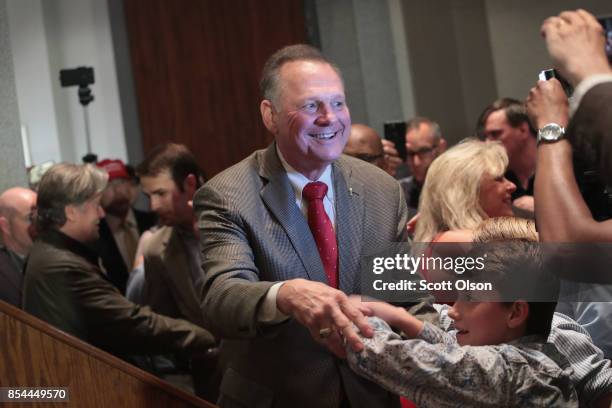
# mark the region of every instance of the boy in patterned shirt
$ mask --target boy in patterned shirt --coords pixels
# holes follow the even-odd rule
[[[360,354],[347,349],[348,360],[351,368],[361,375],[415,402],[418,407],[528,407],[578,407],[578,399],[570,378],[572,372],[567,361],[552,344],[545,342],[549,334],[555,306],[555,302],[497,301],[471,301],[468,293],[461,293],[452,308],[440,306],[442,329],[417,319],[402,308],[379,302],[359,303],[362,310],[371,315],[370,322],[375,331],[373,338],[362,338],[364,349]],[[525,269],[541,268],[541,255],[538,246],[524,240],[512,240],[488,249],[486,267],[482,272],[473,271],[469,279],[473,281],[492,282],[500,300],[508,300],[509,294],[503,292],[513,280],[517,280],[517,268],[523,269],[519,276],[525,276]],[[401,330],[403,337],[392,330],[390,326]]]

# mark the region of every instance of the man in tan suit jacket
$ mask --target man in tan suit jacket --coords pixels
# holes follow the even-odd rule
[[[155,147],[138,167],[137,171],[140,177],[143,192],[149,197],[152,211],[159,217],[162,227],[151,234],[143,246],[144,264],[144,282],[143,303],[150,306],[155,312],[187,320],[199,326],[204,327],[199,298],[204,278],[202,270],[199,246],[199,232],[195,227],[195,216],[190,203],[196,190],[204,182],[204,176],[191,152],[183,145],[169,143]],[[187,361],[181,356],[175,356],[174,362],[177,368],[177,373],[191,373],[196,394],[208,400],[216,401],[218,384],[217,361],[215,350],[199,359]]]
[[[201,232],[203,267],[205,275],[202,309],[207,326],[222,340],[221,355],[224,371],[218,404],[223,407],[398,407],[399,398],[350,371],[344,360],[337,358],[344,351],[343,338],[357,351],[362,347],[352,322],[363,333],[371,335],[371,330],[361,312],[349,302],[347,295],[361,293],[360,266],[364,255],[376,252],[392,241],[404,240],[408,220],[405,200],[399,184],[384,171],[368,163],[341,154],[349,134],[351,123],[339,71],[315,49],[302,44],[278,50],[266,63],[262,81],[263,99],[260,108],[264,124],[275,137],[275,142],[214,177],[197,192],[194,202]],[[327,193],[321,198],[325,213],[313,216],[303,192],[315,181],[326,185]],[[327,232],[331,222],[335,239],[327,235],[328,241],[317,240],[321,230],[312,232],[308,222],[320,217],[328,219],[322,224]],[[320,253],[330,254],[328,245],[337,246],[337,260],[327,257],[324,265]],[[335,281],[329,261],[337,261],[337,288],[329,286]]]

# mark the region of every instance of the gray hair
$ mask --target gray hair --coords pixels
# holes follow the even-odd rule
[[[50,168],[43,176],[40,182],[38,191],[36,224],[39,230],[56,229],[64,225],[66,221],[65,207],[69,205],[79,205],[91,199],[102,192],[107,184],[108,176],[106,172],[90,164],[80,165],[65,163],[60,163]]]
[[[329,60],[316,48],[312,46],[304,44],[296,44],[281,48],[268,58],[263,68],[260,83],[260,89],[263,98],[270,101],[276,107],[279,94],[279,71],[284,64],[297,61],[314,61],[324,63],[330,65],[338,75],[342,82],[342,76],[339,68]]]
[[[442,137],[441,131],[440,127],[438,123],[428,118],[424,117],[417,116],[417,117],[410,119],[406,124],[406,134],[412,130],[418,131],[421,125],[426,124],[430,126],[432,133],[434,143],[438,143]]]

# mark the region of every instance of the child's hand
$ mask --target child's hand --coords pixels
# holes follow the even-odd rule
[[[393,326],[397,326],[397,323],[408,313],[403,308],[397,307],[385,302],[377,301],[372,300],[365,303],[372,312],[372,314],[386,321],[389,325]]]

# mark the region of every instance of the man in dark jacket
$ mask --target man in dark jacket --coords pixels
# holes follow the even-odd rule
[[[26,311],[83,340],[117,355],[179,351],[205,351],[214,344],[214,339],[209,332],[184,320],[174,319],[153,313],[149,308],[136,305],[124,298],[111,283],[99,265],[100,259],[96,253],[88,244],[98,239],[98,222],[105,215],[100,205],[101,194],[106,185],[107,175],[102,171],[88,165],[59,164],[50,169],[41,180],[37,204],[37,224],[40,234],[38,241],[32,247],[25,274],[23,306]]]
[[[106,214],[99,224],[99,238],[96,242],[95,247],[101,258],[103,266],[106,270],[110,281],[119,289],[121,293],[125,294],[127,280],[133,268],[138,241],[141,235],[156,224],[157,218],[153,213],[138,210],[131,207],[131,203],[133,196],[130,176],[124,163],[120,160],[105,159],[97,163],[98,167],[104,170],[108,175],[108,182],[102,194],[101,205]]]

